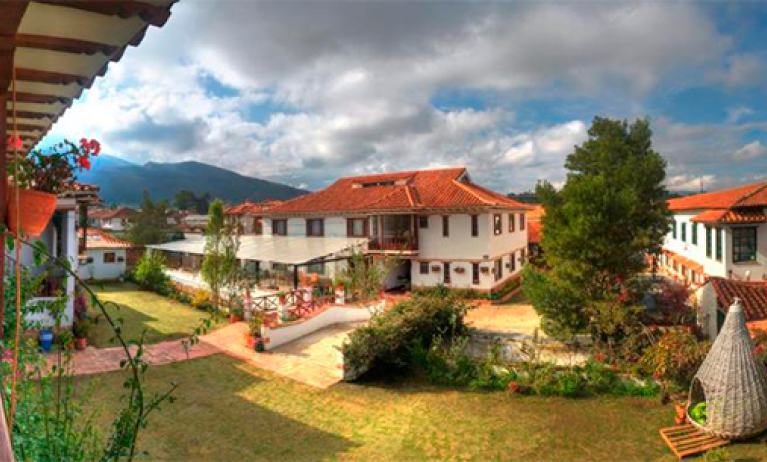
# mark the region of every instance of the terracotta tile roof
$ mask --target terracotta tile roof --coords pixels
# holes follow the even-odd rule
[[[269,210],[270,214],[310,213],[388,211],[472,207],[502,207],[525,210],[527,206],[502,195],[473,184],[468,179],[465,168],[442,169],[402,172],[342,178],[323,190],[287,201]]]
[[[704,275],[705,277],[704,267],[703,265],[695,261],[682,256],[672,251],[663,249],[662,252],[669,258],[670,258],[687,269]]]
[[[89,219],[102,219],[125,218],[131,218],[135,216],[138,212],[131,208],[122,206],[120,207],[110,208],[93,210],[89,214]]]
[[[532,208],[526,213],[528,222],[529,221],[539,220],[545,215],[545,211],[542,204],[532,204],[528,206]]]
[[[754,321],[767,319],[767,282],[749,282],[726,279],[718,277],[711,277],[710,281],[717,295],[719,302],[720,309],[725,311],[732,304],[735,297],[739,297],[743,303],[744,314],[747,321]]]
[[[725,209],[737,206],[760,205],[767,204],[767,182],[761,182],[730,189],[698,194],[680,198],[670,199],[668,202],[669,209],[675,211],[701,209]]]
[[[86,242],[86,249],[90,250],[93,249],[111,249],[132,248],[134,245],[129,242],[119,239],[99,229],[88,228],[88,236]],[[78,238],[82,240],[83,234],[83,230],[78,228]]]
[[[710,210],[705,210],[694,217],[690,221],[694,222],[705,223],[714,223],[720,220],[728,213],[728,209],[708,209]]]
[[[258,203],[247,201],[237,205],[228,207],[225,208],[225,215],[260,215],[267,210],[283,203],[283,201],[275,200],[266,200]]]

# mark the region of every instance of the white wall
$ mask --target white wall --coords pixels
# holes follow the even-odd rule
[[[127,268],[127,253],[125,249],[89,249],[87,252],[88,257],[94,260],[87,264],[82,270],[80,274],[88,279],[103,280],[115,280],[124,276]],[[104,263],[104,255],[107,253],[115,253],[115,263]]]

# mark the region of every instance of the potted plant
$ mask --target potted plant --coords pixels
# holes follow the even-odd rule
[[[286,304],[287,300],[287,294],[283,291],[281,291],[277,293],[277,296],[279,300],[280,305],[282,305]]]
[[[233,324],[242,321],[243,317],[243,312],[241,308],[234,308],[230,310],[229,320],[230,324]]]
[[[57,195],[72,187],[78,173],[84,169],[88,171],[91,167],[90,157],[99,155],[100,149],[99,141],[82,138],[79,147],[71,142],[65,141],[54,146],[49,152],[33,151],[17,162],[9,162],[8,174],[11,179],[11,185],[8,190],[8,225],[12,232],[16,233],[20,232],[29,237],[37,237],[43,232],[55,211]],[[9,144],[18,148],[18,135],[10,137]]]
[[[53,332],[49,329],[44,329],[40,331],[39,338],[39,343],[44,353],[50,352],[53,344],[54,337]]]
[[[73,328],[73,333],[75,340],[75,347],[78,351],[82,351],[86,349],[88,344],[87,339],[89,328],[88,321],[84,319],[79,319],[74,323]]]
[[[261,338],[261,329],[263,325],[263,319],[259,312],[252,317],[249,323],[249,333],[247,337],[247,347],[250,349],[255,349],[257,343]]]

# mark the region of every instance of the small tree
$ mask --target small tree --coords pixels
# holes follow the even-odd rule
[[[127,235],[128,239],[133,243],[139,245],[148,245],[167,242],[171,230],[168,224],[168,207],[166,202],[162,201],[155,203],[151,200],[149,193],[145,190],[143,193],[142,207],[133,219]]]
[[[209,286],[213,295],[213,302],[215,310],[219,308],[222,289],[233,289],[237,282],[240,271],[237,264],[237,254],[240,243],[236,226],[225,221],[223,202],[217,199],[210,206],[208,216],[208,222],[205,233],[206,241],[201,271],[203,279]],[[230,290],[230,299],[233,291]]]
[[[154,291],[163,291],[168,285],[170,280],[165,271],[164,266],[165,260],[163,255],[157,251],[149,249],[143,254],[134,271],[134,277],[137,283],[143,288]]]
[[[394,269],[400,262],[399,258],[383,255],[379,257],[368,257],[362,251],[354,250],[351,255],[347,263],[346,269],[339,275],[339,281],[345,285],[349,293],[351,299],[357,300],[362,302],[372,300],[377,298],[390,271]]]

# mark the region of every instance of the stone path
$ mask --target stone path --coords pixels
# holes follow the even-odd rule
[[[144,359],[151,365],[162,365],[222,353],[242,360],[261,368],[306,384],[321,388],[327,388],[342,380],[342,356],[338,348],[347,337],[360,324],[336,324],[328,327],[269,352],[258,353],[246,347],[245,342],[248,326],[244,323],[237,323],[220,329],[204,336],[200,337],[200,343],[192,347],[187,355],[179,340],[167,341],[145,346]],[[107,348],[99,349],[90,347],[84,351],[73,353],[74,375],[85,375],[109,372],[120,370],[120,362],[125,357],[122,348]],[[51,355],[48,362],[52,364],[55,358]]]

